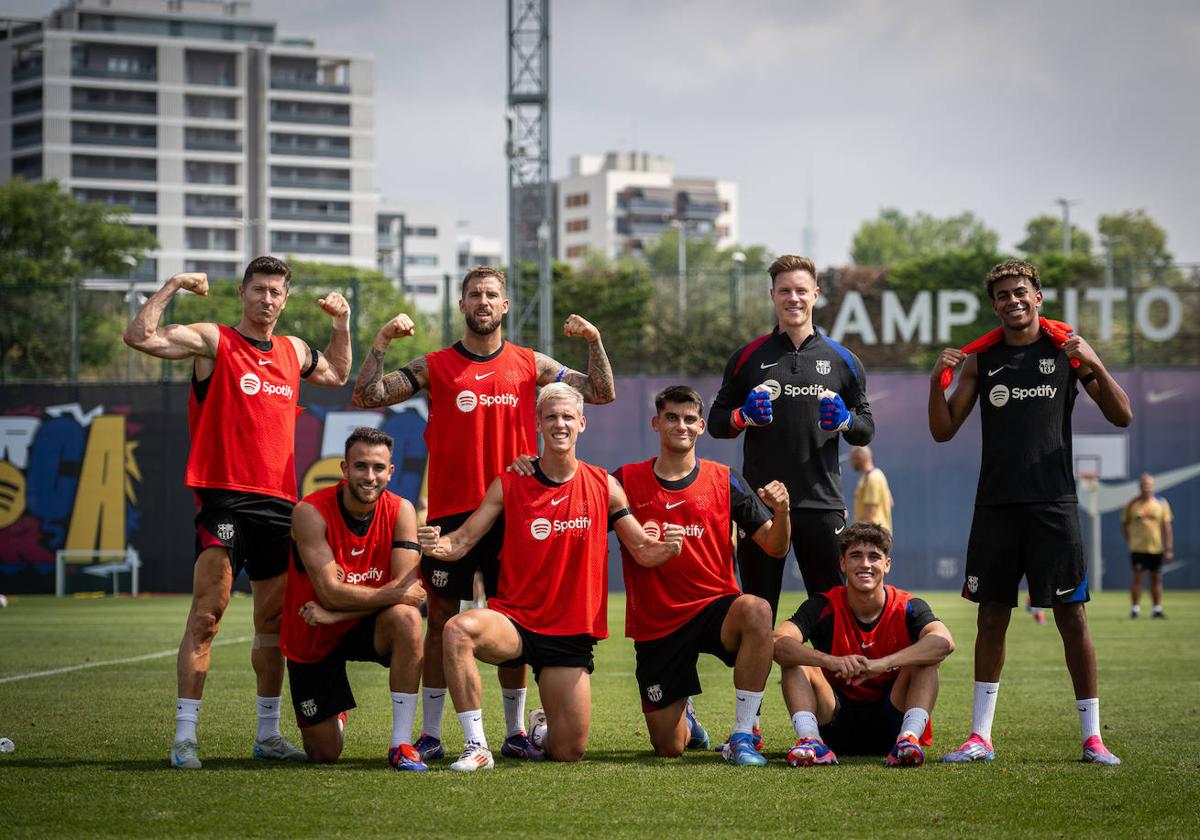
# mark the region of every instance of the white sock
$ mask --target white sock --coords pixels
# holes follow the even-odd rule
[[[447,692],[447,688],[425,687],[421,689],[422,702],[422,733],[427,734],[432,737],[440,740],[444,705]]]
[[[990,744],[992,726],[995,713],[999,683],[976,681],[974,685],[974,695],[972,725],[972,732],[978,735]]]
[[[486,749],[487,743],[482,722],[482,710],[472,710],[456,714],[464,734],[464,741],[468,743],[474,743]]]
[[[764,694],[763,691],[754,692],[735,688],[735,721],[733,732],[751,733],[755,724],[755,719],[760,708]]]
[[[280,728],[280,719],[281,697],[260,697],[256,697],[257,727],[256,739],[261,743],[277,735],[281,735]]]
[[[1140,605],[1135,604],[1131,608],[1131,614],[1136,615],[1140,615]]]
[[[525,703],[527,690],[525,687],[518,689],[503,689],[502,693],[507,737],[524,732]]]
[[[930,718],[929,712],[919,707],[914,707],[907,710],[904,716],[900,732],[900,737],[910,735],[919,740],[925,730]],[[990,741],[990,731],[988,737]]]
[[[1080,716],[1081,735],[1084,741],[1091,737],[1100,735],[1099,710],[1099,698],[1076,700],[1076,707]]]
[[[393,718],[393,728],[390,747],[394,748],[402,744],[411,744],[412,731],[417,704],[417,694],[399,692],[391,691]]]
[[[792,716],[792,722],[798,739],[808,738],[820,740],[820,734],[817,720],[813,712],[799,711]]]
[[[1157,615],[1162,613],[1163,608],[1161,604],[1157,604],[1153,606],[1153,614]]]
[[[201,703],[200,699],[177,698],[176,711],[176,725],[175,742],[187,740],[196,741],[196,729]]]

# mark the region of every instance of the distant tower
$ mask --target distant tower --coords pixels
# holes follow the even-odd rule
[[[817,234],[814,224],[813,198],[810,186],[806,199],[806,219],[802,234],[802,241],[803,255],[812,260],[815,266],[818,261],[816,250],[817,244]]]
[[[507,111],[508,133],[507,147],[509,198],[509,274],[508,291],[511,302],[508,327],[509,339],[521,343],[526,325],[538,324],[538,349],[548,355],[552,353],[552,312],[553,186],[550,178],[549,105],[549,0],[508,0],[508,82]],[[534,261],[539,267],[538,294],[528,301],[520,286],[520,265]]]

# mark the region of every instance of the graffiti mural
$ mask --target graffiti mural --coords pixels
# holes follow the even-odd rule
[[[142,521],[137,492],[142,479],[137,457],[139,424],[130,421],[130,407],[74,403],[9,409],[0,417],[0,579],[22,573],[52,576],[56,550],[122,551],[132,540]]]

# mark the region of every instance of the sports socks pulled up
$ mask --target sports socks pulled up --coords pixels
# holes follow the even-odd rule
[[[478,709],[458,713],[457,716],[464,734],[464,742],[473,743],[487,749],[487,742],[482,721],[482,711]]]
[[[256,701],[256,720],[257,724],[256,737],[257,742],[265,742],[275,735],[280,735],[281,697],[265,697],[257,696]]]
[[[417,693],[391,692],[393,717],[393,726],[390,747],[394,748],[402,744],[412,744],[411,739],[417,704]]]
[[[176,713],[175,718],[176,724],[175,741],[197,741],[196,730],[201,703],[201,699],[178,698],[176,702]]]
[[[503,704],[506,728],[506,738],[524,732],[525,705],[527,688],[502,689]]]
[[[986,741],[991,743],[991,734],[999,687],[999,683],[976,681],[974,685],[974,693],[972,723],[972,732],[978,735]]]
[[[445,699],[447,694],[447,687],[422,687],[421,692],[422,722],[422,732],[432,737],[440,740]]]

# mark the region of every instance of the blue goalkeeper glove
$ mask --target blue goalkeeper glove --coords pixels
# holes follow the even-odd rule
[[[853,417],[847,408],[841,396],[835,393],[832,397],[822,397],[819,401],[819,410],[820,414],[819,425],[824,431],[841,432],[849,430],[852,425]]]
[[[770,424],[773,418],[771,397],[769,391],[764,388],[755,388],[748,394],[742,407],[734,410],[732,419],[735,426],[740,429],[749,426],[764,426]]]

